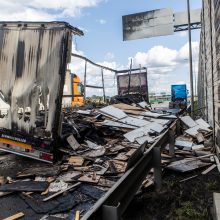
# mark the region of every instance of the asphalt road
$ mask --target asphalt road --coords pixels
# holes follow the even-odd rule
[[[0,197],[0,219],[3,219],[19,212],[23,212],[26,216],[20,219],[24,220],[38,220],[44,215],[39,215],[34,212],[20,197],[19,194],[15,193],[2,197]],[[21,171],[25,168],[29,167],[35,164],[40,164],[41,162],[19,156],[18,156],[11,154],[4,154],[0,153],[0,176],[11,177],[11,178],[15,177],[17,173]]]

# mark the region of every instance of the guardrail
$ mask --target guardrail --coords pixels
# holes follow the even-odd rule
[[[135,165],[126,172],[106,194],[101,198],[97,202],[83,217],[82,220],[119,220],[122,215],[126,209],[146,177],[151,168],[154,168],[154,175],[155,187],[158,191],[162,186],[162,176],[161,155],[161,151],[169,142],[169,152],[171,156],[174,155],[174,138],[176,133],[177,135],[180,131],[180,122],[178,118],[171,125],[163,134],[143,155]]]

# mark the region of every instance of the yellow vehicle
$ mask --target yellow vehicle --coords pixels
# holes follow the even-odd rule
[[[75,74],[73,76],[73,93],[72,102],[72,106],[82,106],[84,103],[84,88],[82,84],[79,76]]]
[[[79,76],[75,74],[71,73],[70,69],[66,71],[65,83],[63,91],[63,97],[62,104],[63,102],[63,107],[78,106],[82,106],[84,103],[84,87],[82,84]]]

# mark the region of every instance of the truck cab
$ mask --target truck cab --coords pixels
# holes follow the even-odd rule
[[[186,109],[187,107],[187,96],[188,92],[187,89],[186,84],[181,84],[177,85],[171,85],[171,102],[169,102],[169,108],[172,109]]]

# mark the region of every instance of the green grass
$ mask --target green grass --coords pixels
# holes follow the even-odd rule
[[[201,212],[195,208],[192,202],[188,201],[187,201],[185,202],[184,202],[180,204],[180,208],[176,209],[175,212],[176,217],[175,219],[185,220],[186,219],[192,219],[196,220],[199,219],[197,220],[205,219],[205,218],[207,215],[207,211],[206,209]]]

